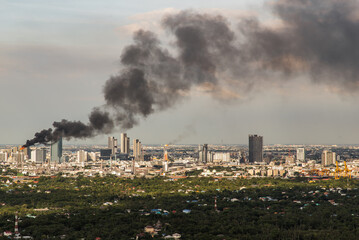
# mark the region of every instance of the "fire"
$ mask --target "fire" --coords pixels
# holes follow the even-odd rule
[[[20,151],[26,148],[27,147],[23,146],[20,148]]]

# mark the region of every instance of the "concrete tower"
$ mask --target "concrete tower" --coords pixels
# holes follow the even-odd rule
[[[140,141],[138,140],[140,139],[134,139],[133,142],[133,155],[135,159],[136,160],[140,160],[142,152],[142,146]]]
[[[125,133],[121,133],[121,138],[120,136],[121,140],[121,144],[120,142],[121,146],[120,149],[121,153],[127,153],[127,147],[126,149],[127,141],[127,134]]]
[[[31,153],[31,160],[35,162],[37,164],[41,164],[45,162],[46,158],[46,149],[42,148],[43,149],[34,149]]]
[[[251,163],[258,162],[262,162],[263,160],[263,138],[262,136],[254,135],[249,135],[249,162]]]
[[[111,153],[112,155],[116,154],[117,150],[117,139],[116,139],[113,137],[108,137],[108,148],[111,149]]]
[[[297,148],[297,161],[299,161],[304,162],[305,160],[305,149],[303,148]]]
[[[51,162],[57,163],[61,163],[62,161],[62,138],[58,138],[60,139],[58,141],[51,144]]]

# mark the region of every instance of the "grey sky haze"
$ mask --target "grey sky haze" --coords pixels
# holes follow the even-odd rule
[[[92,108],[104,104],[102,89],[107,79],[120,71],[120,56],[123,48],[131,42],[133,31],[142,28],[155,32],[159,35],[166,37],[166,33],[156,28],[163,14],[186,9],[221,13],[231,21],[244,14],[254,14],[271,22],[276,22],[271,18],[267,6],[271,1],[237,1],[233,0],[207,1],[144,0],[140,1],[101,1],[85,0],[79,1],[29,0],[0,0],[0,80],[1,84],[0,105],[1,112],[0,123],[1,128],[0,143],[23,143],[41,129],[51,127],[52,122],[63,119],[80,120],[85,122]],[[359,140],[358,109],[357,104],[359,92],[348,93],[334,87],[318,83],[313,84],[305,74],[292,81],[277,82],[275,87],[270,87],[266,84],[257,86],[240,98],[226,101],[216,99],[202,89],[194,88],[188,95],[172,108],[152,115],[140,120],[140,124],[126,132],[132,138],[140,138],[144,144],[169,143],[183,133],[189,133],[180,143],[210,143],[247,144],[249,134],[256,133],[264,136],[264,144],[288,143],[305,144],[357,144]],[[106,143],[106,135],[100,135],[91,139],[81,140],[71,140],[72,143]],[[119,138],[121,129],[111,134]],[[171,45],[171,39],[165,43]]]

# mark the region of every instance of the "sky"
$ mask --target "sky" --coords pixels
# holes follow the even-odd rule
[[[167,0],[117,1],[69,0],[65,1],[43,0],[0,0],[0,80],[1,84],[0,105],[1,112],[0,123],[1,129],[0,144],[21,144],[32,137],[36,131],[51,127],[53,122],[63,119],[86,121],[92,107],[104,105],[103,87],[107,79],[121,70],[120,56],[124,47],[131,43],[133,31],[144,29],[155,32],[164,39],[169,38],[167,33],[159,28],[161,19],[165,15],[189,9],[203,13],[218,13],[227,17],[231,23],[242,16],[254,15],[265,22],[271,23],[276,21],[267,8],[272,2],[263,0],[237,1],[233,0],[211,1],[195,0],[187,1]],[[130,139],[137,138],[145,144],[183,143],[188,144],[248,144],[248,134],[258,134],[264,136],[264,144],[357,144],[359,140],[358,108],[357,104],[359,92],[345,92],[319,82],[313,83],[308,75],[289,76],[283,81],[273,83],[274,87],[260,84],[249,90],[242,91],[240,97],[228,100],[219,99],[198,88],[194,88],[182,99],[169,109],[152,114],[145,118],[141,118],[138,125],[126,131]],[[122,131],[117,128],[113,133],[100,135],[87,139],[72,139],[66,143],[77,144],[106,144],[109,134],[119,138]],[[171,45],[170,39],[167,44]]]

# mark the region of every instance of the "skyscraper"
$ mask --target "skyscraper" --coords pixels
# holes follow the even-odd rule
[[[108,148],[111,149],[111,154],[115,154],[117,151],[117,139],[116,139],[113,137],[108,137]]]
[[[201,146],[199,146],[199,157],[198,162],[201,163],[207,163],[208,161],[208,144],[204,144],[201,148]]]
[[[130,139],[131,138],[127,137],[127,141],[125,145],[126,153],[129,154],[130,154]]]
[[[204,144],[203,147],[203,162],[206,163],[208,162],[208,144]]]
[[[121,141],[120,149],[121,153],[125,153],[126,151],[127,135],[126,133],[121,133],[120,139]]]
[[[249,135],[249,162],[251,163],[258,162],[262,162],[263,160],[263,136],[253,135]]]
[[[129,136],[128,138],[126,133],[121,133],[121,153],[129,154],[130,144],[129,146],[130,141]]]
[[[112,149],[113,145],[113,141],[114,137],[108,137],[108,148],[111,149]]]
[[[323,168],[325,166],[334,165],[336,162],[336,154],[337,153],[333,152],[327,150],[324,150],[322,153],[322,164]]]
[[[87,162],[88,158],[88,152],[83,150],[79,150],[77,153],[77,162],[79,163],[83,163]]]
[[[31,160],[37,164],[41,164],[45,162],[46,158],[46,149],[35,149],[31,151]]]
[[[142,152],[142,146],[140,141],[138,140],[140,139],[134,139],[133,142],[133,155],[136,160],[140,160]]]
[[[305,160],[305,149],[303,148],[297,148],[297,161],[299,161],[304,162]]]
[[[31,151],[29,147],[27,147],[23,149],[22,152],[24,153],[25,159],[29,159],[31,156]]]
[[[58,141],[51,144],[51,162],[57,163],[61,163],[62,161],[62,138],[58,138],[60,139]]]
[[[8,161],[8,152],[4,151],[5,152],[0,151],[0,160],[1,162],[5,162]]]

